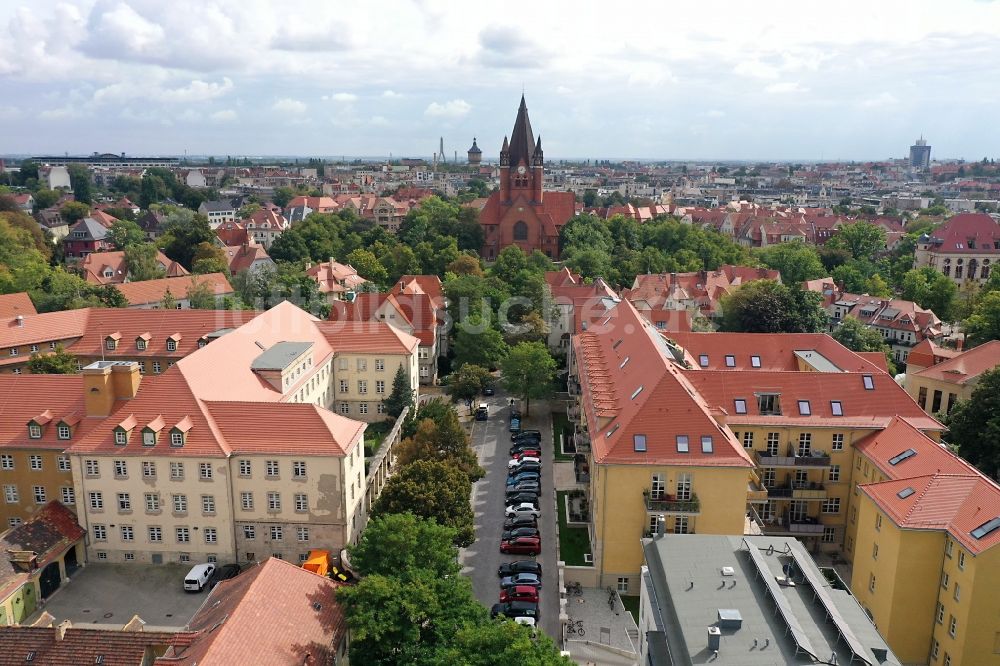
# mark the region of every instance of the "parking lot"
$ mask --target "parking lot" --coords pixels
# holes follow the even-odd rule
[[[69,582],[64,584],[26,623],[32,623],[44,610],[54,616],[57,623],[68,619],[75,625],[107,625],[119,628],[137,614],[147,623],[147,630],[163,628],[176,629],[184,626],[196,612],[208,595],[208,590],[198,593],[186,593],[183,589],[183,577],[191,567],[187,565],[167,564],[154,566],[91,563],[77,571]]]
[[[500,589],[497,569],[501,563],[530,558],[525,555],[504,555],[499,552],[500,538],[504,522],[505,492],[510,446],[508,397],[498,390],[497,395],[483,400],[489,404],[490,414],[487,421],[473,422],[472,444],[487,475],[475,484],[473,490],[473,507],[475,515],[476,542],[462,552],[463,574],[471,578],[476,597],[488,607],[498,602]],[[543,567],[543,585],[539,599],[540,628],[556,640],[559,636],[559,597],[557,567],[556,522],[552,465],[553,461],[551,426],[547,403],[542,401],[531,405],[531,413],[522,424],[522,428],[540,430],[542,434],[542,463],[539,529],[541,533],[542,554],[535,558]]]

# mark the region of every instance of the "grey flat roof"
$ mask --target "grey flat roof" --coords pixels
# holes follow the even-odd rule
[[[283,370],[296,359],[312,347],[313,342],[288,342],[284,341],[275,344],[255,358],[251,365],[251,370]]]
[[[817,658],[827,663],[835,653],[838,664],[852,663],[896,666],[900,664],[850,591],[832,588],[800,542],[794,538],[699,535],[667,535],[644,542],[645,555],[659,613],[656,623],[665,636],[671,665],[708,664],[746,666],[814,663],[812,656],[798,649],[789,628],[789,620]],[[719,624],[719,610],[738,610],[743,620],[740,629],[721,628],[720,650],[716,658],[708,648],[708,628]],[[827,604],[838,613],[839,629],[827,611]],[[780,595],[783,613],[776,612],[775,594]],[[790,576],[795,585],[777,584],[777,580]],[[722,576],[722,567],[733,567],[734,576]],[[852,636],[850,644],[840,636],[846,629]],[[884,658],[878,660],[874,651],[886,650]],[[753,546],[758,556],[751,556],[746,544]]]
[[[816,350],[795,350],[794,354],[814,367],[818,372],[843,372],[840,368]]]

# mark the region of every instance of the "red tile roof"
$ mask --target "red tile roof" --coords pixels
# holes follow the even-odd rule
[[[168,290],[175,299],[180,300],[186,298],[189,289],[196,285],[207,285],[210,291],[217,296],[233,295],[234,290],[223,273],[204,274],[126,283],[115,286],[132,306],[147,305],[161,303]]]
[[[444,307],[443,285],[439,277],[435,275],[402,275],[390,291],[397,294],[425,294],[429,296],[436,307]]]
[[[958,354],[954,357],[916,372],[914,376],[963,385],[978,379],[979,375],[1000,365],[1000,341],[993,340]]]
[[[938,473],[957,474],[978,474],[972,465],[953,453],[945,446],[928,437],[904,419],[895,416],[884,429],[866,436],[855,443],[855,449],[865,455],[878,469],[890,479],[910,478]],[[909,449],[914,449],[914,454],[894,464],[890,463],[891,459]]]
[[[907,368],[925,368],[941,362],[947,359],[952,358],[962,352],[937,345],[932,341],[928,339],[924,339],[912,348],[907,358]]]
[[[229,270],[231,275],[235,275],[244,270],[251,268],[255,262],[271,260],[266,250],[263,246],[252,243],[244,243],[236,246],[227,246],[223,248],[225,254],[229,263]]]
[[[328,456],[345,456],[353,451],[366,427],[365,423],[349,419],[312,404],[237,402],[208,402],[205,406],[216,427],[228,443],[231,454],[265,453]]]
[[[0,550],[5,554],[0,560],[0,600],[4,599],[26,581],[39,575],[40,571],[84,537],[86,533],[76,520],[75,515],[58,501],[52,500],[20,525],[11,528],[0,534]],[[28,551],[36,554],[36,568],[29,573],[15,568],[8,555],[9,551]]]
[[[159,653],[169,645],[187,644],[193,635],[181,632],[129,631],[116,631],[86,628],[67,628],[62,638],[58,637],[59,627],[2,626],[0,630],[0,666],[23,666],[27,664],[38,664],[48,666],[77,666],[100,663],[104,666],[144,666],[148,665],[147,652]],[[31,661],[26,660],[29,653],[34,653]]]
[[[85,413],[83,376],[79,375],[62,375],[0,374],[0,448],[49,448],[61,451],[100,425],[100,420],[81,418],[71,433],[71,440],[58,440],[57,427],[61,421],[69,422]],[[44,413],[49,420],[45,423],[39,423],[42,427],[42,438],[30,439],[28,435],[28,422]]]
[[[436,341],[439,312],[431,296],[425,293],[414,293],[394,294],[365,292],[358,293],[353,303],[337,304],[331,310],[329,317],[331,321],[363,321],[382,320],[391,325],[412,329],[412,335],[418,338],[422,346],[433,347]],[[379,319],[383,314],[385,319]]]
[[[331,664],[347,630],[345,615],[334,597],[338,583],[279,559],[272,558],[232,579],[221,582],[210,594],[205,603],[187,626],[198,636],[189,647],[173,649],[155,662],[158,666],[169,664],[266,664],[276,666],[300,666],[304,664]]]
[[[305,272],[317,282],[320,293],[338,293],[355,290],[361,285],[369,281],[360,275],[351,265],[337,262],[332,260],[318,264],[308,268]]]
[[[37,314],[36,310],[28,294],[23,291],[18,293],[4,294],[0,295],[0,320],[5,320],[9,318],[13,318],[19,315],[25,316]]]
[[[83,277],[92,284],[120,284],[126,281],[128,269],[124,251],[107,251],[103,252],[93,252],[84,257],[78,265],[78,269],[83,273]],[[157,251],[156,261],[165,270],[165,277],[178,277],[188,275],[188,271],[179,263],[170,259],[161,252]],[[105,275],[108,270],[112,273],[111,278]]]
[[[755,280],[766,279],[781,280],[778,271],[740,266],[724,265],[715,271],[704,271],[684,273],[645,274],[636,276],[631,288],[623,290],[622,297],[630,301],[640,309],[678,309],[678,303],[694,305],[710,316],[717,311],[720,299],[742,285]]]
[[[883,372],[889,373],[888,360],[884,352],[854,352],[860,357],[876,366]]]
[[[947,253],[967,254],[1000,253],[995,247],[995,243],[1000,243],[1000,225],[990,215],[983,213],[963,213],[954,216],[931,233],[932,239],[932,251],[936,252]],[[974,241],[975,248],[969,248],[969,239]]]
[[[406,354],[415,353],[420,343],[419,339],[381,321],[367,321],[359,322],[339,320],[319,322],[316,325],[321,334],[325,336],[336,352],[369,353],[389,353]]]

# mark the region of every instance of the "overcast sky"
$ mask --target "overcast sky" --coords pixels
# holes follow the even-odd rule
[[[547,160],[565,157],[626,157],[680,159],[877,159],[902,156],[921,132],[930,140],[935,158],[1000,156],[1000,2],[844,0],[835,3],[769,1],[523,2],[332,0],[0,0],[0,153],[124,152],[131,154],[367,155],[430,156],[443,135],[446,153],[464,155],[475,135],[486,159],[496,156],[504,135],[511,130],[523,86],[536,135],[541,133]]]

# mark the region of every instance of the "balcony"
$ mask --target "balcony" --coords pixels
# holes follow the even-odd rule
[[[807,517],[793,519],[786,515],[782,518],[778,518],[763,521],[763,529],[765,535],[821,535],[824,530],[824,526],[817,518]]]
[[[815,500],[823,500],[827,498],[827,491],[822,483],[814,482],[795,482],[781,486],[772,486],[767,489],[768,493],[770,499]]]
[[[579,421],[580,417],[580,408],[578,402],[573,400],[567,402],[567,417],[571,422],[575,423]]]
[[[790,446],[785,456],[773,455],[763,451],[754,451],[757,463],[760,467],[777,468],[816,467],[830,467],[830,457],[828,453],[821,451],[812,451],[806,455],[800,455]]]
[[[767,488],[761,484],[760,480],[755,475],[751,475],[751,479],[748,481],[747,498],[747,503],[766,503],[769,497],[769,493]]]
[[[577,426],[573,434],[573,443],[577,453],[586,453],[591,451],[591,439],[588,432],[584,429],[578,426]]]
[[[700,513],[700,502],[697,495],[692,493],[690,499],[684,500],[677,499],[676,496],[664,493],[653,497],[649,489],[643,489],[643,495],[647,511],[653,513],[678,514],[696,514]]]
[[[572,377],[567,377],[567,391],[570,396],[579,396],[581,393],[580,385],[576,378]]]

